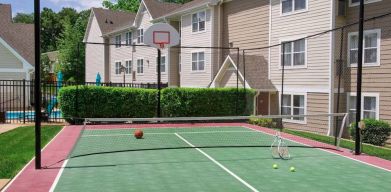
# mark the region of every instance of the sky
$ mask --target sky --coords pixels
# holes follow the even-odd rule
[[[60,10],[64,7],[71,7],[79,11],[81,10],[88,9],[92,7],[101,7],[102,5],[102,1],[104,0],[41,0],[41,8],[46,7],[50,8],[56,12]],[[11,4],[12,6],[13,15],[15,16],[18,12],[28,13],[32,13],[34,9],[34,0],[0,0],[0,3],[7,4]]]

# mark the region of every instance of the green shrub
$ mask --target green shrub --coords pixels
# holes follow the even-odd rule
[[[89,118],[121,118],[144,117],[154,117],[156,113],[157,97],[157,90],[149,89],[121,88],[93,86],[71,86],[62,88],[59,92],[59,101],[62,112],[69,122],[72,117]]]
[[[163,90],[162,91],[162,111],[164,116],[169,117],[210,116],[220,116],[243,115],[250,115],[253,111],[253,99],[255,95],[255,91],[248,89],[239,89],[239,95],[236,88],[168,88]]]
[[[255,125],[257,125],[261,127],[270,128],[277,128],[278,126],[277,127],[277,122],[273,121],[273,119],[267,118],[261,118],[253,117],[249,119],[249,123]]]
[[[391,129],[390,125],[386,122],[381,120],[370,119],[367,119],[363,120],[365,124],[365,129],[363,129],[362,134],[362,142],[367,143],[379,146],[384,146],[386,141],[390,135]],[[355,123],[352,123],[349,128],[351,137],[355,140]]]

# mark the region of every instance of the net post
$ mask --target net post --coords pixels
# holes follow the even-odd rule
[[[34,30],[35,58],[35,78],[34,82],[35,82],[34,88],[35,110],[35,169],[41,169],[41,115],[41,92],[40,65],[40,51],[41,53],[40,46],[40,24],[41,26],[40,17],[40,0],[34,0]]]
[[[161,117],[161,50],[159,49],[157,49],[158,53],[157,66],[157,87],[158,91],[157,98],[157,117]]]
[[[361,143],[359,123],[361,119],[361,106],[362,86],[362,74],[363,54],[363,43],[364,31],[363,33],[364,27],[364,0],[360,0],[359,15],[359,30],[358,48],[358,52],[357,73],[357,88],[356,107],[356,111],[355,132],[355,155],[360,155],[361,153],[361,148],[360,143]]]

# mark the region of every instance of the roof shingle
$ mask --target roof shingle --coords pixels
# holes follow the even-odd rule
[[[93,11],[98,22],[98,24],[102,32],[102,34],[106,34],[121,28],[132,25],[136,15],[137,14],[123,11],[116,11],[100,8],[92,8]]]

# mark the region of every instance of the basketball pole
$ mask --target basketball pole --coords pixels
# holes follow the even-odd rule
[[[361,154],[360,137],[360,132],[359,123],[361,119],[361,106],[362,86],[362,75],[363,55],[363,48],[364,28],[364,0],[360,0],[359,15],[359,28],[358,37],[358,52],[357,73],[357,86],[356,107],[356,111],[355,132],[355,155],[359,155]]]
[[[34,75],[35,73],[34,86],[34,100],[35,106],[34,104],[35,110],[35,168],[37,169],[41,169],[41,113],[41,90],[40,83],[41,85],[40,72],[40,32],[40,0],[34,0],[34,32],[35,60],[35,68]]]
[[[161,50],[159,49],[157,49],[158,53],[157,64],[157,86],[158,90],[157,99],[157,116],[158,118],[161,117]]]

